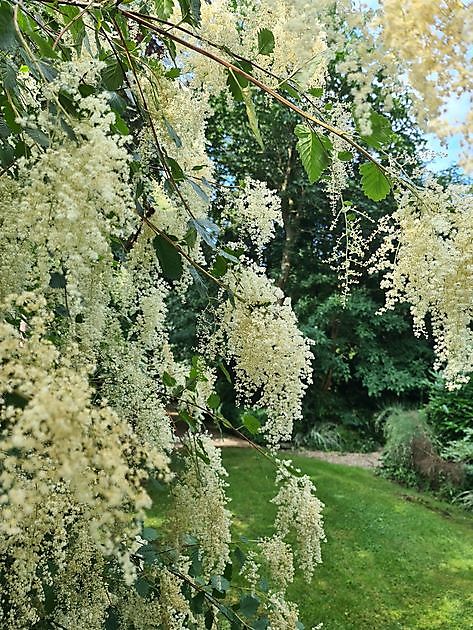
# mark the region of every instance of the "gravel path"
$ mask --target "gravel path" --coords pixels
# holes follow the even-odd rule
[[[366,453],[350,453],[330,452],[314,450],[299,450],[294,452],[295,454],[307,457],[314,458],[331,463],[342,464],[349,466],[372,469],[380,466],[381,451]],[[213,441],[216,447],[226,447],[246,448],[250,445],[245,441],[237,437],[226,437],[221,438],[216,436]]]

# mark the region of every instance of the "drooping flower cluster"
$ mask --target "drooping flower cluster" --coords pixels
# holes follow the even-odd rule
[[[231,540],[230,521],[231,514],[227,507],[228,500],[225,494],[227,472],[222,465],[219,451],[213,446],[209,436],[202,435],[195,438],[194,453],[186,457],[185,470],[173,492],[174,507],[173,505],[171,526],[177,549],[182,545],[183,535],[187,533],[195,537],[200,545],[205,574],[222,575],[229,558],[229,544]]]
[[[374,21],[374,26],[382,28],[382,39],[388,55],[404,64],[410,84],[417,95],[416,102],[420,122],[445,137],[457,133],[465,134],[463,140],[465,146],[464,167],[470,173],[473,169],[471,135],[471,109],[473,94],[473,63],[472,54],[473,10],[470,2],[459,0],[382,0],[382,11]],[[453,123],[446,120],[449,102],[456,98],[456,109],[468,112],[465,120],[457,119]],[[461,98],[464,105],[460,107]]]
[[[275,227],[282,224],[281,209],[281,201],[277,194],[268,188],[264,182],[248,179],[244,189],[240,194],[234,195],[228,200],[228,207],[224,215],[230,220],[232,226],[237,227],[237,232],[243,236],[248,236],[260,254],[268,243],[275,236]]]
[[[473,334],[471,328],[473,312],[473,199],[466,186],[450,185],[445,189],[439,184],[432,180],[427,182],[425,188],[416,192],[406,191],[398,194],[398,208],[391,219],[385,221],[387,235],[378,253],[378,261],[375,268],[386,273],[381,285],[387,290],[387,306],[392,307],[396,301],[405,301],[410,304],[415,326],[418,333],[425,331],[426,320],[430,322],[435,338],[438,367],[445,365],[445,377],[452,382],[465,380],[473,367]]]
[[[262,270],[255,266],[228,273],[225,279],[235,295],[240,297],[233,304],[229,300],[219,308],[217,316],[220,321],[220,329],[209,342],[214,351],[222,353],[229,361],[233,361],[237,377],[236,388],[242,402],[255,405],[267,410],[268,418],[263,430],[269,443],[275,445],[281,441],[290,439],[293,423],[301,417],[302,397],[311,378],[311,354],[308,341],[298,330],[296,320],[289,301],[273,283],[267,279]]]

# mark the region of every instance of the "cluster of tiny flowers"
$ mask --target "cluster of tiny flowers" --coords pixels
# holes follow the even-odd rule
[[[280,630],[297,629],[299,614],[297,606],[293,602],[289,602],[279,593],[269,593],[268,619],[269,621],[268,630]]]
[[[196,625],[188,626],[186,619],[196,624],[189,607],[189,603],[182,594],[183,580],[171,572],[165,567],[155,571],[157,589],[145,599],[134,590],[122,590],[113,602],[119,612],[124,628],[132,627],[137,630],[154,630],[158,628],[166,628],[166,630],[187,630]]]
[[[8,590],[9,603],[11,627],[27,627],[26,619],[37,619],[32,591],[38,591],[39,602],[44,601],[46,583],[55,581],[56,569],[52,574],[48,561],[54,559],[65,588],[68,582],[83,579],[81,573],[87,563],[97,567],[101,556],[111,554],[122,557],[119,542],[125,534],[133,534],[137,530],[129,511],[139,516],[151,504],[141,485],[146,473],[137,463],[145,457],[129,428],[108,406],[94,406],[91,401],[94,393],[88,383],[89,373],[74,368],[76,349],[70,345],[68,355],[61,354],[47,338],[47,320],[44,315],[45,301],[33,293],[11,298],[3,308],[4,315],[17,323],[1,323],[0,350],[1,359],[0,386],[3,396],[0,408],[3,430],[1,438],[2,466],[0,476],[0,542],[7,564],[14,558],[13,566],[4,571],[9,579],[18,580],[19,589]],[[66,597],[59,605],[74,608],[74,600]],[[164,463],[147,456],[149,464],[157,468]],[[15,590],[19,590],[19,600],[15,601]],[[73,532],[77,524],[82,533]],[[97,601],[90,610],[101,605]],[[96,579],[91,571],[91,583]],[[96,612],[97,620],[103,613]]]
[[[213,444],[209,436],[203,434],[189,437],[188,446],[191,450],[191,454],[185,458],[185,471],[180,475],[173,492],[173,504],[170,518],[172,533],[178,548],[182,543],[182,536],[187,533],[195,537],[199,544],[204,565],[204,571],[208,576],[212,573],[222,574],[229,559],[229,553],[231,514],[226,507],[228,500],[225,494],[227,471],[222,467],[220,452]]]
[[[473,91],[473,68],[471,50],[473,39],[473,14],[471,3],[457,0],[384,0],[381,11],[373,21],[374,28],[381,27],[382,33],[381,37],[388,56],[402,62],[407,70],[409,82],[419,96],[417,99],[419,122],[427,124],[440,135],[465,134],[464,140],[467,148],[465,166],[471,166],[471,144],[468,148],[468,136],[471,132],[471,120],[457,121],[453,126],[446,123],[447,101],[454,96],[458,98],[463,95],[471,102]]]
[[[229,199],[229,206],[225,213],[233,226],[237,227],[239,232],[243,237],[247,236],[256,247],[257,251],[261,253],[266,245],[275,236],[275,226],[282,225],[281,202],[277,194],[269,188],[266,183],[248,178],[243,191]]]
[[[275,445],[282,440],[290,440],[294,421],[300,419],[302,399],[312,374],[311,365],[312,356],[308,341],[300,332],[288,298],[265,276],[262,268],[249,267],[226,273],[225,280],[235,294],[241,297],[232,304],[228,301],[218,308],[217,318],[220,322],[220,329],[208,343],[223,354],[229,362],[233,360],[237,377],[236,388],[242,401],[250,405],[255,396],[259,396],[256,405],[268,411],[268,419],[263,429],[269,443]]]
[[[272,581],[276,585],[284,592],[289,584],[294,580],[294,567],[292,550],[288,543],[284,542],[278,534],[269,538],[265,538],[258,542],[258,546],[261,552],[261,558],[264,565],[267,568]]]
[[[425,320],[429,316],[435,340],[438,367],[444,365],[446,379],[452,383],[467,380],[467,375],[473,368],[473,335],[471,328],[473,313],[473,293],[471,289],[473,282],[473,198],[466,186],[450,185],[445,189],[435,181],[427,181],[424,189],[413,194],[409,191],[397,194],[398,208],[390,221],[385,221],[386,235],[377,255],[377,262],[374,269],[384,272],[382,286],[387,291],[387,307],[392,307],[396,301],[405,301],[410,304],[415,326],[418,333],[425,331]]]
[[[296,541],[296,558],[307,579],[311,579],[316,565],[322,562],[321,553],[321,543],[326,540],[323,527],[322,511],[324,504],[316,498],[314,486],[309,477],[305,475],[299,477],[289,473],[287,469],[287,462],[281,461],[276,480],[280,485],[279,493],[271,500],[278,508],[275,524],[277,535],[281,541],[289,535],[293,535]]]

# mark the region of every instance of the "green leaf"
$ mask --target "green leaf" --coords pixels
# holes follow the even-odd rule
[[[26,128],[25,131],[34,141],[38,145],[46,148],[50,144],[48,136],[38,129],[32,128]]]
[[[10,392],[4,392],[2,396],[6,406],[10,406],[21,409],[24,409],[27,405],[30,399],[21,394],[16,391]]]
[[[235,100],[241,102],[245,100],[242,93],[242,89],[248,87],[248,79],[233,71],[229,69],[227,79],[227,84],[232,95]]]
[[[221,402],[219,395],[217,393],[213,393],[208,397],[207,401],[207,405],[210,409],[215,410],[220,406]]]
[[[3,168],[8,168],[14,162],[15,158],[14,148],[7,144],[0,148],[0,162]]]
[[[385,198],[389,194],[391,187],[390,183],[388,179],[377,165],[372,162],[367,162],[362,164],[359,169],[362,176],[361,182],[363,191],[367,197],[374,201],[379,201]]]
[[[17,134],[22,132],[22,127],[15,121],[16,115],[13,109],[10,104],[11,103],[6,102],[3,106],[3,117],[5,122],[12,133]]]
[[[108,615],[105,621],[105,630],[119,630],[121,626],[120,619],[117,612],[110,606],[107,610]]]
[[[225,378],[229,384],[232,384],[232,381],[231,376],[228,370],[222,361],[221,360],[218,364],[218,366],[222,372],[225,377]]]
[[[211,630],[213,628],[214,620],[214,613],[212,609],[209,609],[206,614],[205,617],[205,627],[207,630]]]
[[[241,89],[241,93],[245,104],[247,115],[250,127],[256,139],[262,150],[264,150],[264,145],[262,137],[259,128],[258,121],[250,87],[249,86]]]
[[[155,0],[155,5],[157,16],[162,19],[166,20],[172,15],[174,7],[174,0]]]
[[[323,95],[324,91],[324,88],[322,87],[313,87],[315,88],[310,88],[308,91],[309,94],[317,98],[319,98]]]
[[[189,248],[192,249],[195,245],[197,238],[197,231],[195,227],[194,226],[190,226],[187,231],[183,239]]]
[[[181,72],[180,68],[172,67],[174,68],[172,68],[166,72],[164,76],[168,78],[173,79],[177,78],[180,76]]]
[[[7,51],[11,51],[17,47],[16,33],[13,16],[13,9],[10,2],[0,2],[0,49]]]
[[[200,0],[190,0],[190,8],[192,16],[194,21],[197,26],[200,26],[201,22],[201,4]]]
[[[166,119],[167,118],[163,118],[165,126],[170,137],[178,148],[182,147],[182,142],[180,138],[172,126]]]
[[[218,575],[213,575],[211,578],[211,584],[215,590],[216,590],[222,593],[227,591],[230,587],[230,583],[229,582],[225,577]]]
[[[275,40],[273,32],[266,28],[262,28],[258,33],[258,50],[259,54],[265,55],[269,55],[273,52],[275,45]]]
[[[184,172],[179,164],[174,158],[167,156],[165,159],[170,169],[172,177],[176,182],[183,181],[185,178]]]
[[[106,66],[102,71],[101,74],[103,84],[106,89],[112,92],[118,90],[122,86],[124,79],[124,75],[123,70],[121,65],[117,59],[112,59]]]
[[[115,121],[111,126],[112,131],[119,133],[121,135],[129,135],[129,129],[126,123],[123,119],[119,114],[115,112]]]
[[[224,256],[218,255],[217,256],[214,263],[210,273],[217,278],[222,277],[227,272],[228,266],[228,261]]]
[[[259,420],[252,414],[245,412],[242,416],[242,420],[243,424],[248,431],[254,436],[260,430],[261,424]]]
[[[156,540],[159,536],[159,534],[156,529],[149,527],[145,527],[142,532],[142,536],[145,540],[150,541]]]
[[[183,270],[183,265],[181,256],[174,246],[166,239],[162,235],[157,235],[153,240],[153,246],[155,250],[164,276],[170,280],[177,280],[182,276]]]
[[[203,611],[203,605],[205,601],[205,594],[203,591],[199,591],[191,600],[190,603],[190,607],[191,611],[195,614],[201,614]]]
[[[251,618],[255,615],[258,609],[260,604],[260,600],[258,598],[251,595],[244,595],[240,600],[239,605],[239,609],[242,614],[247,618]]]
[[[338,159],[342,161],[350,161],[353,159],[354,155],[349,151],[340,151],[337,155]]]
[[[192,219],[190,222],[195,228],[197,232],[205,242],[208,245],[214,250],[217,244],[220,231],[219,227],[215,223],[209,219],[205,218],[200,218],[198,219]]]
[[[145,578],[141,577],[135,582],[135,588],[138,593],[140,596],[145,597],[150,593],[151,587],[149,583]]]
[[[65,288],[66,286],[66,279],[63,273],[54,272],[50,274],[50,278],[49,285],[52,288]]]
[[[309,183],[313,184],[320,178],[324,170],[329,166],[330,162],[329,151],[331,147],[330,140],[325,136],[313,133],[306,125],[298,124],[295,128],[295,134],[298,138],[297,148],[303,165],[309,178]]]
[[[361,136],[364,142],[373,148],[378,149],[390,143],[395,135],[392,129],[390,121],[384,116],[376,112],[372,111],[370,115],[372,133],[368,136]],[[356,126],[359,131],[359,124],[357,121]]]

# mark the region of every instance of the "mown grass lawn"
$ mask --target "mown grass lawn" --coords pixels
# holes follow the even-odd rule
[[[292,460],[316,483],[319,498],[326,504],[325,515],[327,542],[324,546],[324,561],[310,584],[299,578],[293,586],[291,595],[301,604],[302,619],[308,628],[322,620],[325,630],[429,629],[462,630],[473,629],[473,519],[449,505],[427,499],[378,477],[371,471],[327,463],[295,455]],[[236,523],[237,533],[250,536],[270,534],[274,508],[269,499],[274,495],[273,472],[271,464],[252,450],[245,449],[225,449],[222,457],[229,472],[229,493],[232,498],[232,509],[237,516]]]
[[[318,567],[312,583],[306,583],[300,576],[289,591],[293,600],[299,602],[302,620],[308,629],[322,621],[324,630],[473,630],[473,518],[448,504],[428,498],[376,476],[372,471],[323,462],[300,456],[292,456],[294,463],[312,478],[317,487],[319,497],[326,505],[324,513],[327,542],[323,547],[324,563]],[[275,494],[273,465],[253,450],[242,448],[224,448],[223,453],[224,464],[229,472],[229,494],[232,499],[231,508],[235,515],[235,535],[251,537],[270,534],[276,507],[269,501]],[[162,525],[162,513],[149,514],[148,525]],[[159,502],[162,508],[168,502],[162,495]]]

